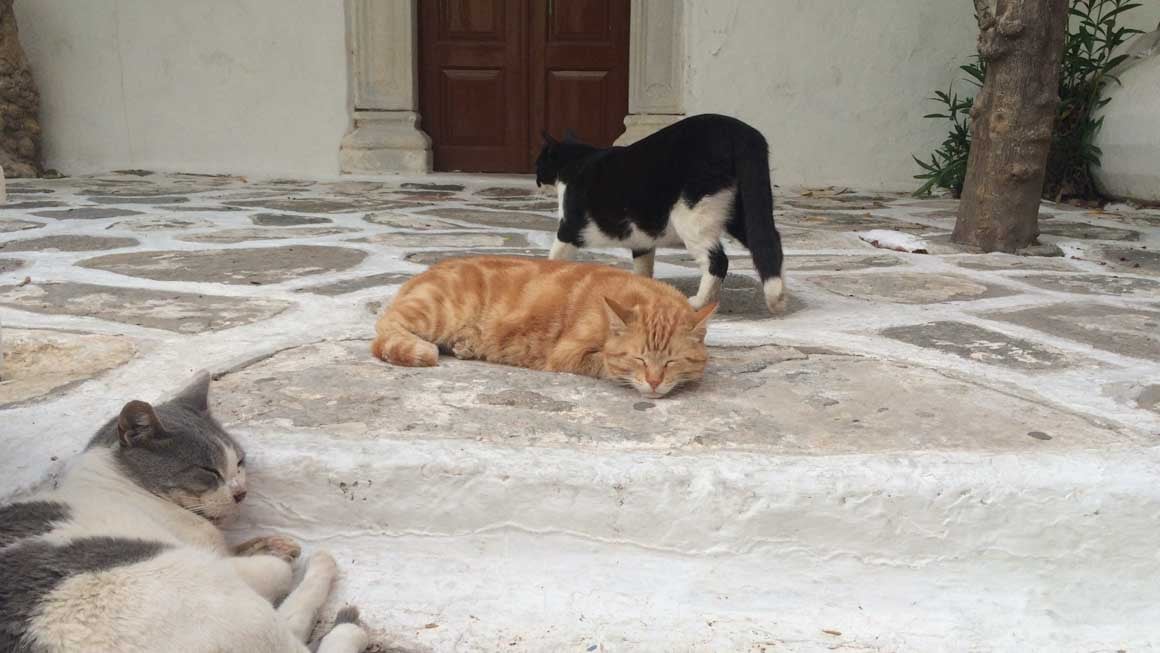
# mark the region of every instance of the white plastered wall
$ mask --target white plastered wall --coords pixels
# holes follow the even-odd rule
[[[338,145],[349,123],[343,0],[240,0],[205,2],[185,0],[17,0],[16,9],[21,38],[40,90],[46,164],[71,175],[126,167],[213,173],[309,176],[338,174]]]
[[[46,164],[69,174],[128,168],[303,177],[336,175],[339,169],[339,145],[350,124],[344,0],[240,0],[205,2],[182,0],[16,0],[22,40],[41,92]],[[977,29],[967,0],[880,0],[876,2],[797,0],[671,0],[685,2],[687,76],[684,112],[727,112],[752,123],[768,135],[776,183],[910,190],[916,168],[909,155],[928,153],[945,135],[945,123],[920,118],[938,107],[924,98],[963,77],[957,68],[973,51]],[[1152,30],[1160,18],[1160,2],[1152,2],[1130,14],[1132,25]]]
[[[686,0],[688,69],[685,110],[689,114],[713,112],[733,114],[757,126],[769,139],[776,184],[844,185],[865,188],[913,190],[917,168],[910,156],[928,154],[946,134],[946,122],[921,119],[940,107],[923,99],[964,77],[957,67],[973,54],[977,32],[972,3],[965,0],[878,0],[874,2],[799,0]],[[1152,30],[1160,18],[1160,2],[1151,2],[1129,14],[1129,25]]]

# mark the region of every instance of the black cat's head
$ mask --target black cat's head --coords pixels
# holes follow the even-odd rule
[[[104,426],[89,443],[89,448],[106,447],[112,450],[112,455],[121,472],[136,484],[154,494],[213,521],[224,520],[234,516],[246,494],[245,454],[243,449],[210,413],[208,403],[210,375],[203,372],[173,399],[155,406],[140,400],[131,401],[124,405],[119,415]]]
[[[563,141],[557,141],[546,130],[542,132],[543,142],[540,153],[536,162],[536,181],[537,187],[544,185],[553,185],[560,181],[560,175],[562,168],[575,159],[577,155],[591,151],[591,147],[580,143],[571,129],[566,129]]]

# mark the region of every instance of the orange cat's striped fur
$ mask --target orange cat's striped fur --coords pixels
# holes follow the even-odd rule
[[[622,382],[651,397],[663,396],[679,385],[702,378],[707,358],[704,340],[708,320],[716,308],[716,303],[694,312],[684,294],[659,281],[600,265],[524,258],[478,257],[444,260],[406,283],[377,323],[372,352],[384,361],[403,366],[436,366],[440,349],[461,358],[482,360],[534,369],[575,373]]]

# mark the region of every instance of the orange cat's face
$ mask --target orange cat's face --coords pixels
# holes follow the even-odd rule
[[[622,307],[611,300],[605,299],[610,329],[604,348],[605,367],[610,378],[632,386],[647,397],[660,398],[682,384],[702,379],[707,361],[707,353],[704,341],[708,321],[718,305],[713,304],[695,312],[643,312]]]

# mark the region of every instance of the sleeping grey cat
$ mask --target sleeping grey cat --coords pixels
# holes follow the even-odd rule
[[[276,536],[254,539],[231,550],[215,523],[236,514],[246,491],[244,451],[208,412],[209,375],[204,373],[174,399],[155,407],[141,401],[129,401],[118,416],[99,430],[52,491],[0,508],[0,651],[40,652],[264,652],[307,651],[306,641],[336,576],[336,561],[325,551],[311,555],[302,581],[292,590],[292,561],[300,551],[292,540]],[[356,653],[367,646],[367,634],[356,622],[357,611],[342,611],[338,623],[317,645],[322,653]],[[276,610],[272,603],[285,597]]]

